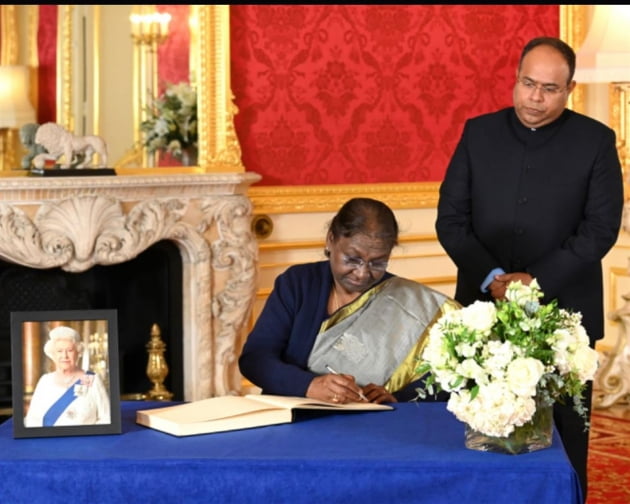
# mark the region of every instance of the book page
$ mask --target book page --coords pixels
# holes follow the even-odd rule
[[[252,394],[245,396],[221,396],[160,408],[136,411],[136,423],[177,436],[183,436],[242,429],[291,422],[293,418],[293,411],[297,409],[317,410],[334,412],[351,411],[375,411],[392,410],[393,406],[369,403],[336,404],[300,397]]]
[[[286,409],[282,406],[262,403],[240,396],[220,396],[167,407],[141,411],[152,416],[158,416],[162,419],[180,424],[189,424],[230,418],[248,414],[259,411],[273,409]]]
[[[320,400],[302,397],[284,396],[265,394],[249,394],[244,397],[263,403],[283,408],[292,409],[346,410],[367,411],[376,411],[393,410],[392,406],[385,404],[380,404],[364,402],[357,402],[342,404],[336,403],[332,403]]]
[[[250,401],[242,397],[235,397],[241,399],[241,403],[256,403],[253,407],[250,405],[240,409],[231,408],[229,412],[224,411],[219,413],[215,411],[198,414],[195,410],[201,401],[159,409],[162,411],[150,410],[140,410],[136,412],[136,423],[176,436],[186,436],[206,434],[260,427],[292,422],[292,410]],[[218,401],[210,403],[215,407]],[[183,406],[192,406],[192,408],[183,408]],[[220,401],[224,403],[232,401]]]

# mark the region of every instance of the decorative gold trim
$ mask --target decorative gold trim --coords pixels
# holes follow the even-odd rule
[[[433,208],[437,206],[440,182],[416,182],[414,183],[362,184],[342,185],[282,186],[251,187],[247,193],[252,201],[255,213],[270,214],[309,212],[323,212],[337,210],[344,202],[353,197],[365,196],[381,200],[396,209],[411,208]]]
[[[199,143],[198,164],[205,172],[245,172],[241,159],[241,150],[234,128],[233,119],[237,110],[234,104],[230,81],[230,17],[229,5],[197,5],[195,10],[198,23],[198,50],[194,51],[198,56],[197,86],[198,106],[198,132]]]
[[[35,5],[26,5],[26,23],[27,28],[26,41],[27,46],[26,51],[27,56],[26,63],[33,71],[39,66],[39,57],[37,44],[38,40],[39,14],[39,6]]]
[[[616,132],[616,144],[622,168],[622,173],[627,174],[630,169],[630,149],[628,145],[630,138],[628,133],[630,129],[630,83],[611,83],[609,86],[609,119],[610,127]],[[630,189],[628,188],[629,182],[624,175],[626,194],[628,194]]]
[[[560,5],[560,38],[577,51],[583,42],[586,36],[588,26],[586,21],[588,5]],[[585,85],[578,83],[569,97],[568,104],[568,108],[580,113],[584,113],[585,109],[586,91]]]
[[[27,27],[26,42],[27,46],[26,50],[27,58],[27,65],[29,69],[29,97],[36,112],[39,108],[39,88],[37,76],[38,76],[39,58],[37,44],[37,39],[39,19],[39,7],[36,5],[27,5],[26,10]]]
[[[93,23],[92,46],[91,56],[94,62],[92,88],[93,90],[91,99],[92,107],[92,130],[95,135],[100,135],[100,110],[99,103],[101,76],[101,53],[102,47],[101,42],[102,14],[100,5],[93,5]]]
[[[620,297],[619,291],[618,278],[623,277],[629,277],[630,275],[627,268],[617,267],[614,266],[609,269],[608,279],[609,277],[608,298],[608,306],[607,313],[613,313],[617,309],[616,302]],[[609,318],[608,320],[613,324],[618,322]]]
[[[73,17],[74,5],[58,5],[58,31],[56,71],[57,75],[56,122],[65,128],[70,131],[74,131],[75,118],[72,109],[73,81],[72,55]]]
[[[301,240],[296,242],[274,241],[261,242],[258,245],[260,251],[275,251],[298,250],[319,248],[323,248],[325,244],[325,238],[314,240]],[[404,234],[399,237],[399,245],[410,243],[437,242],[437,235],[434,233],[429,233],[425,234]],[[417,254],[413,255],[407,255],[404,257],[427,257],[435,255],[433,254]],[[443,254],[437,254],[436,256],[443,256]]]
[[[0,65],[14,65],[18,63],[18,43],[17,20],[16,5],[0,5]]]

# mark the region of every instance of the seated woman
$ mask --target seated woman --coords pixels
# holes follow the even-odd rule
[[[25,427],[39,427],[102,424],[111,423],[110,414],[110,400],[104,384],[98,375],[90,371],[84,371],[78,365],[83,352],[83,344],[77,331],[67,326],[57,326],[49,332],[49,339],[44,346],[44,353],[55,363],[55,370],[41,376],[35,388],[24,422]]]
[[[325,254],[329,260],[293,266],[277,277],[274,288],[245,344],[239,360],[240,372],[266,394],[299,396],[341,403],[366,400],[377,403],[410,400],[417,398],[419,356],[431,326],[445,311],[460,307],[456,302],[443,294],[416,282],[396,276],[386,271],[392,249],[398,242],[398,225],[392,210],[382,202],[368,198],[354,198],[345,203],[331,222],[327,233]]]

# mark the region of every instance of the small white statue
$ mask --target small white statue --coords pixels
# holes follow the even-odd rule
[[[91,166],[94,154],[99,154],[100,164],[95,168],[102,168],[107,166],[107,146],[102,137],[93,135],[79,136],[73,134],[58,124],[50,122],[39,126],[35,135],[35,143],[44,147],[47,152],[36,155],[33,159],[33,167],[40,169],[44,168],[46,159],[56,161],[63,156],[65,162],[60,165],[60,169],[76,168],[80,169]]]

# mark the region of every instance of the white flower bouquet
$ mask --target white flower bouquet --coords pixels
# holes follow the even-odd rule
[[[437,388],[451,393],[446,408],[472,429],[488,436],[503,438],[532,420],[538,405],[551,406],[554,402],[572,398],[574,410],[588,420],[582,396],[587,381],[593,379],[598,365],[598,353],[589,346],[589,338],[581,322],[581,314],[558,308],[556,300],[544,305],[538,301],[543,295],[535,278],[529,286],[514,281],[506,288],[506,301],[486,302],[478,301],[470,305],[443,315],[431,329],[419,369],[423,373],[428,373],[424,381],[425,387],[418,391],[421,397]]]
[[[148,118],[141,123],[141,130],[145,135],[144,144],[150,153],[161,151],[168,152],[176,158],[181,160],[185,151],[197,150],[197,98],[196,91],[186,82],[181,82],[177,84],[168,84],[164,93],[153,104],[148,111]]]

